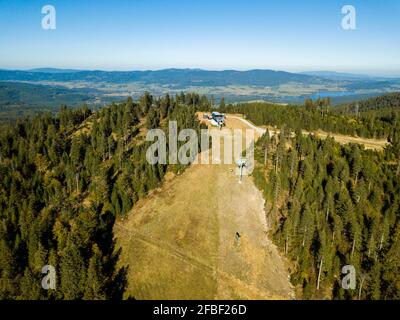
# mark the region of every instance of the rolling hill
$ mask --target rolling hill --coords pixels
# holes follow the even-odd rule
[[[57,109],[62,105],[79,106],[95,102],[95,94],[96,90],[92,89],[70,89],[60,86],[49,86],[36,84],[13,82],[0,82],[0,122],[9,120],[13,120],[19,117],[31,114],[37,111],[53,111]]]

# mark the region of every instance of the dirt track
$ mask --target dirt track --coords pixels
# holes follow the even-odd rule
[[[146,199],[138,203],[125,221],[117,221],[115,228],[115,234],[122,248],[121,265],[129,265],[129,286],[126,296],[133,296],[139,299],[289,299],[294,297],[289,281],[289,275],[285,262],[267,236],[267,227],[265,222],[264,201],[260,192],[253,184],[251,177],[245,177],[242,183],[238,183],[234,164],[204,165],[199,164],[190,166],[183,174],[165,182],[162,188],[153,193]],[[246,123],[238,119],[228,117],[227,126],[231,128],[249,128]],[[240,240],[236,240],[236,231],[240,233]]]

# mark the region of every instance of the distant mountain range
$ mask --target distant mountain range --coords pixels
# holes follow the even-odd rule
[[[0,69],[0,81],[56,81],[60,82],[73,81],[104,82],[112,83],[139,82],[147,84],[153,83],[180,86],[218,86],[241,85],[264,86],[275,86],[293,82],[305,84],[315,84],[330,83],[333,81],[372,81],[377,80],[381,81],[388,80],[395,81],[396,79],[377,77],[371,77],[366,75],[347,73],[343,73],[328,71],[309,71],[298,73],[260,69],[244,71],[231,70],[213,71],[198,69],[172,69],[137,71],[113,71],[91,70],[64,69],[50,68],[38,68],[29,70],[10,70]]]
[[[215,97],[215,103],[223,96],[226,102],[234,102],[260,100],[283,103],[303,103],[306,98],[331,97],[333,104],[349,102],[363,98],[368,98],[392,92],[400,91],[400,79],[370,77],[365,75],[327,71],[314,71],[299,73],[259,69],[244,71],[230,70],[214,71],[198,69],[174,69],[135,71],[111,71],[44,68],[27,70],[0,70],[0,81],[8,82],[8,86],[3,83],[0,94],[0,108],[9,110],[17,106],[22,109],[26,107],[55,106],[61,104],[75,105],[83,102],[91,104],[101,105],[110,101],[118,101],[130,96],[136,98],[142,95],[144,91],[148,91],[157,97],[166,93],[175,94],[182,92],[195,92]],[[16,84],[23,82],[25,86],[11,86],[10,81]],[[28,84],[33,86],[41,84],[48,87],[29,87]]]
[[[290,82],[299,82],[304,84],[319,83],[325,83],[329,81],[325,78],[311,75],[269,70],[260,70],[238,71],[234,70],[212,71],[197,69],[168,69],[152,71],[104,71],[96,70],[92,71],[67,69],[42,68],[25,71],[17,70],[0,70],[0,80],[25,81],[56,81],[60,82],[73,81],[104,82],[115,83],[138,82],[148,84],[157,83],[155,84],[182,86],[182,87],[193,86],[218,86],[241,85],[266,86],[274,86],[284,84]]]
[[[369,80],[374,77],[371,77],[366,75],[349,73],[344,73],[329,71],[305,71],[307,72],[303,72],[299,73],[302,74],[317,77],[326,78],[332,80],[352,80],[350,81],[357,80]]]
[[[330,85],[338,81],[343,81],[348,84],[351,82],[360,82],[364,84],[366,82],[387,81],[400,83],[399,79],[371,77],[366,75],[347,73],[343,73],[328,71],[312,71],[296,73],[263,69],[259,69],[244,71],[230,70],[214,71],[198,69],[172,69],[137,71],[113,71],[91,70],[64,69],[50,68],[38,68],[29,70],[0,70],[0,81],[28,81],[37,82],[41,81],[62,82],[68,82],[81,81],[97,83],[108,83],[117,84],[138,82],[136,83],[166,85],[181,88],[193,86],[197,87],[208,86],[277,86],[289,83],[300,83],[304,85],[319,85],[323,84]]]
[[[29,72],[33,72],[50,73],[71,73],[83,71],[84,70],[72,69],[67,69],[49,68],[37,68],[33,69],[27,70]]]

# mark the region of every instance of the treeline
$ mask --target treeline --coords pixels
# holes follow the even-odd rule
[[[334,108],[329,106],[329,99],[319,99],[315,101],[307,99],[304,106],[285,105],[281,105],[265,103],[250,103],[231,105],[221,108],[222,112],[233,113],[241,113],[249,120],[258,125],[267,125],[279,127],[286,125],[294,129],[300,128],[310,131],[321,130],[334,133],[371,138],[387,138],[390,133],[393,123],[400,119],[400,112],[394,112],[384,116],[380,117],[376,115],[363,115],[361,114],[357,116],[333,112]]]
[[[49,114],[38,115],[33,118],[18,120],[16,124],[4,127],[0,135],[0,299],[121,299],[126,283],[125,268],[117,270],[116,265],[119,253],[114,246],[113,227],[116,216],[126,214],[136,202],[150,190],[160,185],[168,167],[164,165],[149,165],[145,158],[148,144],[145,140],[146,130],[156,127],[166,127],[169,120],[177,120],[179,128],[201,129],[194,110],[204,99],[193,95],[166,96],[154,99],[149,93],[145,93],[137,103],[129,97],[126,102],[110,105],[94,113],[86,107],[79,109],[62,108],[56,116]],[[53,265],[56,270],[56,290],[44,290],[40,283],[44,276],[41,272],[44,265]],[[172,170],[179,171],[183,167],[175,166]]]
[[[257,164],[253,174],[256,185],[263,191],[266,201],[267,217],[273,239],[290,261],[292,283],[300,290],[302,299],[400,299],[400,124],[392,128],[390,147],[383,153],[366,150],[360,145],[340,145],[331,138],[320,140],[311,135],[305,137],[298,129],[295,134],[289,128],[283,126],[279,135],[274,135],[271,139],[267,133],[256,143],[256,155]],[[353,265],[356,272],[356,289],[346,291],[342,286],[342,266]]]
[[[340,105],[334,108],[338,111],[344,113],[353,114],[357,114],[358,112],[362,112],[374,110],[386,110],[390,109],[394,111],[400,112],[400,92],[395,92],[380,96],[359,101],[354,102]]]

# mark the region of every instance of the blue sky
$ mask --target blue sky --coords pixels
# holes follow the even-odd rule
[[[52,67],[115,70],[158,69],[173,67],[181,68],[228,69],[244,69],[263,68],[293,71],[314,70],[330,70],[400,76],[400,0],[363,0],[359,1],[315,0],[244,1],[232,0],[66,0],[29,1],[25,0],[0,0],[0,68],[12,68],[25,69],[37,67]],[[341,26],[341,7],[347,4],[353,5],[357,11],[357,30],[343,30]],[[41,29],[42,7],[47,4],[55,5],[57,30],[45,30]]]

